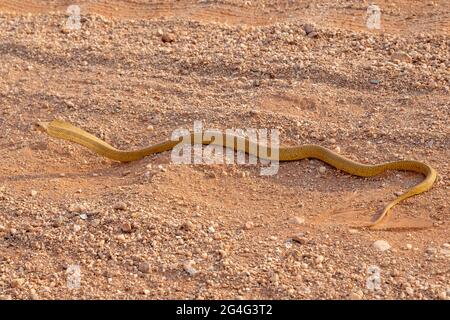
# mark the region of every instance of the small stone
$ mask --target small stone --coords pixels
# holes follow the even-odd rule
[[[447,292],[445,291],[441,291],[438,295],[439,299],[445,300],[447,297]]]
[[[199,272],[191,265],[195,264],[195,261],[191,260],[184,262],[183,267],[184,271],[185,271],[191,276],[193,276]]]
[[[399,51],[401,52],[397,52],[391,55],[391,60],[395,62],[401,62],[408,63],[412,63],[412,58],[409,54]]]
[[[120,234],[116,236],[117,240],[122,241],[120,242],[125,242],[126,240],[125,236],[123,235],[125,234]]]
[[[318,33],[315,31],[313,31],[309,33],[306,35],[310,38],[314,38],[318,37]]]
[[[319,172],[323,174],[324,173],[326,172],[326,167],[322,166],[319,168]]]
[[[411,296],[414,294],[414,290],[409,286],[407,286],[405,290],[408,295]]]
[[[113,209],[118,210],[126,210],[127,206],[124,202],[118,202],[114,204]]]
[[[25,279],[21,278],[15,278],[17,279],[13,279],[11,283],[11,287],[13,288],[17,288],[22,287],[22,286],[25,282]]]
[[[370,82],[371,84],[375,84],[376,85],[380,84],[380,80],[375,79],[371,79]]]
[[[316,265],[317,264],[321,264],[324,260],[324,256],[320,255],[318,255],[315,260]]]
[[[304,217],[296,216],[290,219],[291,223],[299,225],[301,225],[305,223],[305,219]]]
[[[338,146],[337,145],[334,149],[334,150],[336,153],[340,153],[341,152],[341,148]]]
[[[71,213],[81,213],[85,211],[86,211],[85,205],[84,207],[82,204],[74,204],[69,206],[68,211]]]
[[[195,226],[192,222],[188,221],[182,224],[180,228],[185,231],[191,231],[195,230]]]
[[[308,240],[304,237],[299,235],[296,235],[291,238],[293,242],[295,242],[301,244],[306,244]]]
[[[154,129],[155,128],[151,125],[150,125],[148,126],[147,127],[147,131],[153,131]]]
[[[384,240],[378,240],[373,243],[373,247],[378,250],[382,252],[386,251],[387,250],[391,249],[391,247],[389,243]]]
[[[151,294],[150,293],[150,290],[146,289],[143,289],[142,294],[147,295]]]
[[[352,300],[361,300],[363,298],[364,294],[361,290],[357,290],[359,291],[353,292],[351,293],[349,297]]]
[[[131,223],[127,222],[123,222],[120,226],[120,227],[122,231],[123,232],[127,233],[131,233],[132,231],[132,227]]]
[[[80,214],[80,218],[83,220],[86,220],[87,218],[87,214],[83,213],[84,214]]]
[[[426,253],[429,254],[435,254],[437,253],[437,249],[432,247],[428,247],[426,250]]]
[[[359,233],[359,230],[351,228],[347,231],[352,234],[356,234]]]
[[[273,283],[278,283],[279,281],[279,275],[276,273],[275,273],[271,276],[270,281]]]
[[[249,221],[245,223],[244,228],[248,230],[252,229],[254,227],[254,223],[251,221]]]
[[[150,271],[150,264],[147,262],[140,262],[138,266],[138,270],[143,273],[149,273]]]
[[[74,232],[77,232],[81,230],[81,226],[76,224],[74,224],[73,227]]]
[[[405,249],[408,250],[410,250],[414,247],[412,245],[408,243],[408,244],[405,245]]]
[[[220,254],[221,258],[225,258],[228,254],[227,251],[223,250],[219,250],[219,256]]]
[[[35,190],[31,190],[30,194],[31,194],[32,197],[34,197],[39,193]]]
[[[161,40],[165,43],[170,43],[175,41],[175,36],[171,33],[165,33],[161,36]]]
[[[208,229],[208,232],[213,233],[215,232],[215,228],[212,226],[211,225]]]
[[[305,25],[304,26],[304,30],[306,34],[308,34],[314,32],[314,27],[312,25],[308,24],[307,24]]]

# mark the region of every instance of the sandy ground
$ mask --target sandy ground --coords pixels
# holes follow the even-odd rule
[[[0,11],[0,297],[6,299],[220,299],[450,299],[449,162],[450,9],[448,1],[376,1],[382,11],[381,30],[366,28],[367,1],[142,1],[77,1],[81,8],[81,30],[67,31],[65,10],[71,1],[1,0]],[[70,121],[119,148],[131,149],[166,140],[176,128],[192,128],[194,121],[202,121],[206,128],[279,128],[282,145],[314,143],[329,147],[352,159],[371,164],[400,159],[415,159],[428,162],[439,172],[439,179],[431,191],[407,200],[396,206],[382,231],[360,229],[388,201],[422,179],[417,173],[391,172],[367,179],[347,175],[314,159],[282,164],[276,176],[260,176],[260,165],[174,165],[168,152],[123,165],[104,159],[79,146],[52,138],[34,129],[34,123],[56,118]],[[373,245],[376,240],[385,240],[391,248],[382,252]]]

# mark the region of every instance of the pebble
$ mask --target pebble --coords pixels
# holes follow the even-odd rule
[[[359,291],[353,292],[351,293],[349,297],[352,300],[361,300],[363,298],[364,294],[361,290],[357,290]]]
[[[30,194],[31,194],[32,197],[34,197],[39,193],[35,190],[31,190]]]
[[[309,24],[305,24],[307,25],[304,25],[304,30],[306,34],[309,34],[315,31],[313,26]]]
[[[319,172],[323,174],[324,173],[326,172],[326,167],[325,166],[321,166],[319,169]]]
[[[192,222],[188,221],[187,221],[183,223],[180,228],[183,230],[187,231],[191,231],[195,230],[195,226]]]
[[[132,231],[132,227],[131,223],[127,222],[123,222],[120,226],[120,227],[122,231],[123,232],[127,233],[131,233]]]
[[[16,288],[20,288],[25,283],[25,279],[21,278],[15,278],[17,279],[13,279],[11,283],[11,287]]]
[[[86,211],[86,207],[84,205],[80,204],[73,204],[69,206],[68,211],[71,213],[81,213],[85,211]]]
[[[414,290],[409,286],[407,286],[405,290],[406,293],[410,296],[412,296],[414,294]]]
[[[126,240],[125,236],[122,234],[120,234],[116,236],[117,240],[122,241],[120,242],[125,242]]]
[[[374,242],[372,246],[376,249],[382,252],[386,251],[387,250],[391,249],[391,247],[389,243],[387,241],[383,240],[378,240]]]
[[[324,256],[320,255],[318,255],[315,260],[316,265],[317,264],[321,264],[324,260]]]
[[[184,262],[183,267],[184,271],[185,271],[191,276],[193,276],[197,274],[199,272],[191,265],[195,264],[195,261],[191,260]]]
[[[404,52],[397,52],[391,55],[391,60],[394,61],[409,63],[412,63],[412,57],[408,54]]]
[[[406,244],[405,248],[406,250],[410,250],[414,247],[412,245],[408,243],[409,244]]]
[[[292,240],[293,241],[300,244],[306,244],[308,240],[304,237],[302,236],[296,235],[291,238]]]
[[[165,33],[161,36],[161,40],[165,43],[170,43],[175,41],[175,36],[171,33]]]
[[[253,228],[254,227],[254,223],[251,221],[247,221],[249,222],[246,222],[244,226],[245,228],[245,229],[249,230]]]
[[[138,270],[143,273],[149,273],[150,271],[150,264],[147,262],[140,262],[138,266]]]
[[[305,223],[305,219],[304,217],[296,216],[290,219],[291,223],[299,225],[301,225]]]
[[[125,210],[127,209],[127,205],[123,202],[118,202],[113,205],[113,209],[118,210]]]

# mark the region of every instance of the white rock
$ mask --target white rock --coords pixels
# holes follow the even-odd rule
[[[300,225],[305,223],[305,218],[300,216],[296,216],[290,219],[291,223]]]
[[[406,288],[405,290],[408,295],[411,296],[414,294],[414,290],[410,287],[406,287]]]
[[[391,249],[391,247],[389,243],[387,241],[383,240],[378,240],[374,242],[372,246],[376,249],[383,252],[387,250]]]
[[[199,272],[192,266],[195,262],[192,260],[189,261],[186,261],[183,265],[183,269],[191,276],[193,276]]]

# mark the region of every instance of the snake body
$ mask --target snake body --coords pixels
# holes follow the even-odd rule
[[[119,150],[93,135],[69,123],[57,119],[50,122],[38,122],[38,127],[50,136],[74,142],[83,146],[100,155],[115,161],[128,162],[141,159],[149,155],[170,150],[183,141],[187,141],[191,144],[200,142],[205,145],[214,144],[245,152],[250,155],[259,156],[270,160],[275,153],[271,151],[278,151],[278,161],[293,161],[308,158],[314,158],[352,175],[363,177],[375,176],[388,170],[395,170],[410,171],[422,174],[426,178],[402,194],[385,206],[375,221],[367,226],[374,227],[384,220],[391,208],[401,201],[412,196],[422,193],[430,189],[436,179],[437,173],[431,166],[422,162],[411,160],[392,161],[374,165],[361,164],[344,157],[322,146],[312,144],[292,147],[281,147],[276,150],[266,147],[269,151],[263,155],[260,151],[261,145],[257,144],[257,148],[251,148],[252,142],[245,138],[223,134],[223,139],[205,139],[203,133],[190,133],[190,137],[181,137],[179,141],[168,140],[142,149],[131,151],[125,151]],[[240,143],[235,143],[241,139]]]

